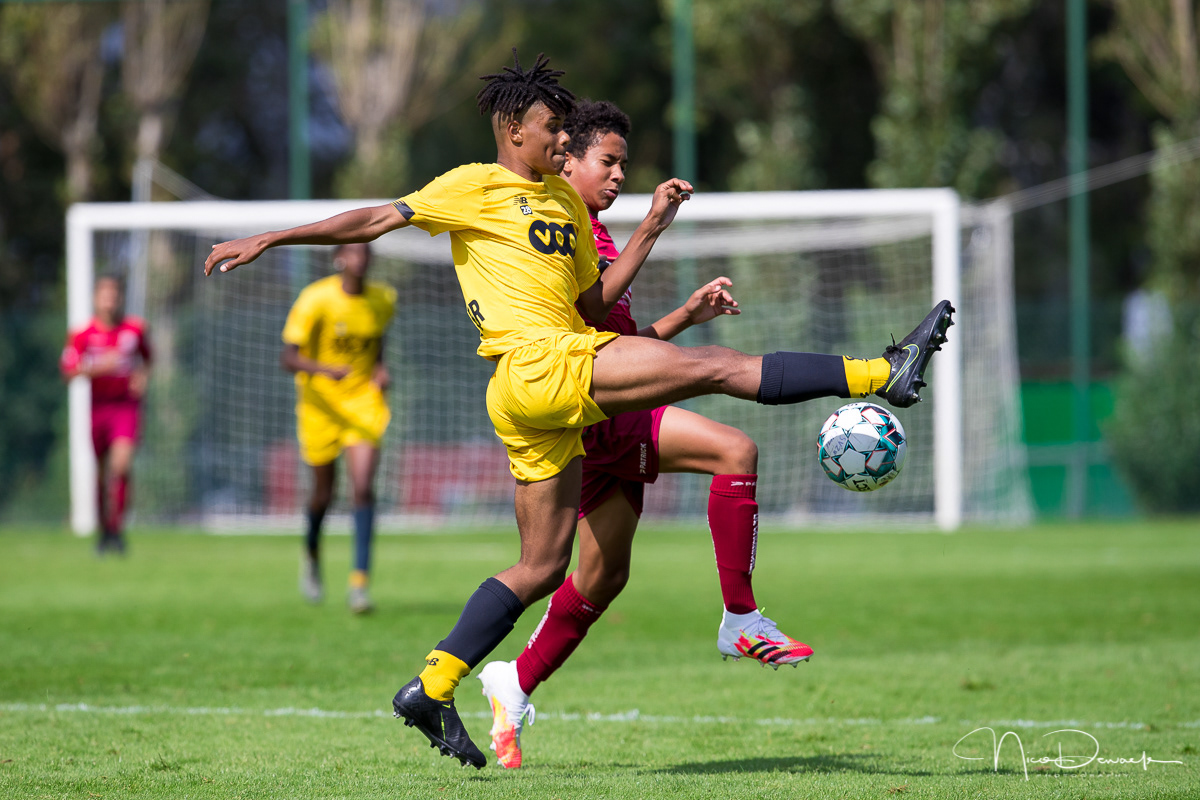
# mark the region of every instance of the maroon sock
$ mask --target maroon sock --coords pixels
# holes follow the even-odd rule
[[[720,584],[725,607],[729,612],[739,614],[749,613],[757,609],[751,582],[756,556],[758,525],[758,506],[756,500],[757,475],[715,475],[711,484],[708,509],[709,526],[713,541]]]
[[[129,480],[128,476],[119,476],[114,479],[112,485],[112,492],[110,500],[110,508],[109,527],[112,532],[119,533],[123,530],[123,522],[128,498]]]
[[[584,598],[574,587],[572,573],[551,598],[546,613],[532,635],[525,649],[516,660],[517,673],[521,688],[528,696],[542,682],[548,679],[567,659],[585,636],[592,623],[601,616],[605,608],[597,606]]]

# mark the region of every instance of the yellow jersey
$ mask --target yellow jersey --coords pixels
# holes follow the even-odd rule
[[[599,278],[598,255],[587,211],[581,198],[564,178],[547,175],[542,182],[528,181],[498,164],[469,164],[444,173],[422,189],[394,202],[406,204],[414,213],[409,222],[433,235],[449,232],[455,268],[469,316],[481,333],[478,355],[494,361],[516,347],[560,333],[590,330],[575,308],[576,298]]]
[[[295,379],[301,403],[312,392],[325,398],[353,396],[367,387],[379,355],[383,336],[393,315],[397,294],[394,288],[383,283],[366,282],[361,295],[351,295],[342,290],[342,276],[336,274],[310,284],[302,290],[289,312],[282,334],[283,342],[299,346],[301,355],[325,365],[350,367],[350,373],[338,382],[327,376],[298,372]]]

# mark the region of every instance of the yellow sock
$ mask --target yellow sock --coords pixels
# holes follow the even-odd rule
[[[349,587],[355,589],[365,589],[368,585],[369,581],[369,577],[367,572],[363,570],[354,570],[350,573],[349,580]]]
[[[872,394],[884,386],[890,374],[890,363],[884,358],[862,359],[843,356],[849,393],[851,397],[866,397]]]
[[[434,649],[426,658],[427,665],[419,675],[427,695],[440,702],[447,702],[453,698],[454,691],[459,682],[470,673],[471,669],[466,663],[452,654]]]

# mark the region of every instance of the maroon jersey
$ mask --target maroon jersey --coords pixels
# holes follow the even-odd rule
[[[631,316],[630,303],[632,289],[628,289],[612,308],[604,322],[598,324],[589,319],[580,307],[579,310],[585,321],[590,325],[600,331],[609,331],[624,335],[635,336],[638,332],[638,326]],[[603,224],[589,209],[592,230],[600,257],[599,268],[602,273],[619,255],[612,238]]]
[[[91,377],[92,405],[138,400],[130,394],[130,376],[139,365],[149,363],[151,356],[144,321],[135,317],[125,317],[113,328],[105,328],[95,318],[83,329],[69,333],[61,359],[61,368],[65,374],[73,374],[83,368],[112,361],[116,367],[109,373]]]

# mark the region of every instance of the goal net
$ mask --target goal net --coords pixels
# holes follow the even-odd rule
[[[748,432],[760,446],[759,504],[765,523],[793,526],[863,525],[885,518],[953,529],[964,520],[1023,521],[1032,516],[1020,432],[1008,219],[1003,207],[963,208],[948,190],[701,194],[684,206],[675,225],[660,239],[633,287],[633,315],[644,326],[677,306],[703,282],[727,275],[743,313],[694,328],[679,337],[682,344],[719,344],[755,354],[780,349],[873,356],[909,331],[938,298],[950,298],[958,310],[948,346],[931,363],[924,403],[897,412],[908,434],[908,456],[900,478],[879,492],[854,494],[827,480],[816,459],[816,435],[824,419],[844,401],[832,398],[787,407],[766,407],[722,397],[694,398],[685,407]],[[178,522],[226,531],[294,530],[300,518],[309,478],[296,446],[293,379],[279,368],[281,326],[302,286],[332,272],[330,248],[281,248],[230,274],[203,278],[201,264],[213,243],[245,233],[292,226],[379,201],[199,202],[74,205],[68,214],[68,318],[76,326],[89,318],[93,280],[100,272],[131,273],[139,314],[148,321],[155,357],[136,466],[136,522]],[[382,528],[511,522],[514,483],[485,411],[484,396],[492,365],[474,355],[479,335],[467,316],[453,270],[448,239],[405,228],[376,241],[370,278],[395,286],[400,299],[386,341],[392,419],[376,484]],[[72,525],[81,534],[95,525],[94,462],[90,447],[88,382],[76,379],[71,388]],[[706,513],[707,477],[664,474],[647,492],[647,518],[696,518]],[[649,196],[626,196],[605,217],[620,245],[649,207]]]

